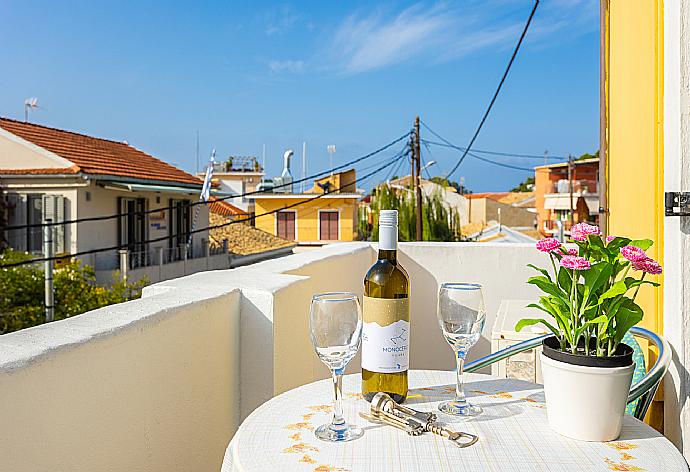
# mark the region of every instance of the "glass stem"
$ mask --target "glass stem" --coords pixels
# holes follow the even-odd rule
[[[457,374],[456,391],[456,395],[455,402],[460,403],[466,403],[466,399],[465,395],[463,379],[464,357],[465,357],[464,353],[457,352]]]
[[[343,369],[337,369],[332,371],[332,377],[334,389],[334,413],[331,425],[331,429],[342,429],[345,424],[345,421],[343,417],[342,404],[342,379]]]

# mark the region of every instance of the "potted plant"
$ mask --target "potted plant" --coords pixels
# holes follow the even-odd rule
[[[634,369],[632,358],[633,349],[622,342],[624,335],[643,318],[643,310],[634,302],[642,284],[659,285],[644,278],[649,274],[660,274],[663,270],[658,263],[646,255],[645,251],[654,243],[650,240],[633,240],[622,237],[602,237],[599,227],[580,222],[571,229],[571,240],[577,246],[568,248],[552,237],[537,241],[537,249],[548,254],[553,272],[530,264],[540,274],[529,279],[528,283],[535,285],[544,292],[538,303],[529,305],[550,315],[550,319],[523,319],[516,324],[515,330],[539,323],[544,325],[554,334],[544,340],[541,361],[548,416],[550,427],[564,436],[587,441],[610,441],[619,436]]]

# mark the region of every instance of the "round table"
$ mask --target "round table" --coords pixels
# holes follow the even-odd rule
[[[409,471],[421,472],[444,471],[517,471],[521,472],[540,471],[655,471],[672,472],[689,470],[685,460],[672,443],[646,424],[630,416],[625,417],[621,436],[618,440],[606,443],[584,442],[569,439],[549,430],[542,387],[533,383],[478,374],[467,374],[466,392],[471,402],[482,406],[484,413],[471,419],[459,419],[442,414],[436,408],[439,402],[453,397],[455,389],[455,373],[438,371],[409,371],[410,392],[406,404],[417,410],[437,412],[439,420],[457,431],[466,431],[479,436],[479,441],[471,447],[460,449],[444,438],[427,433],[415,438],[393,427],[371,424],[357,415],[361,411],[369,411],[369,405],[360,394],[360,375],[349,375],[344,378],[344,411],[346,420],[366,428],[364,436],[352,442],[333,444],[321,441],[314,436],[314,428],[330,420],[332,412],[332,385],[329,379],[302,386],[275,397],[258,408],[243,422],[226,450],[222,472],[273,472],[296,471],[312,472]]]

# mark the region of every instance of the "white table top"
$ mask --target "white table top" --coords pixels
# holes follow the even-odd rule
[[[313,428],[330,421],[332,388],[330,380],[320,381],[291,390],[272,399],[258,408],[243,422],[226,451],[222,472],[281,472],[285,471],[344,472],[377,471],[383,472],[482,471],[508,472],[555,471],[561,472],[600,471],[655,471],[672,472],[689,470],[685,461],[673,444],[649,426],[626,415],[621,436],[617,441],[606,443],[581,442],[562,437],[548,428],[542,386],[518,380],[501,379],[479,374],[468,374],[467,394],[471,402],[483,406],[484,414],[471,419],[457,419],[440,413],[436,407],[439,402],[454,397],[455,372],[429,371],[410,371],[410,390],[407,405],[422,411],[435,411],[440,419],[454,429],[479,435],[479,443],[464,449],[457,448],[446,439],[427,433],[419,437],[412,437],[392,427],[370,424],[358,416],[358,411],[368,411],[369,405],[360,395],[360,375],[351,375],[344,377],[344,410],[346,421],[366,427],[365,434],[361,439],[346,443],[332,444],[321,441],[314,436]]]

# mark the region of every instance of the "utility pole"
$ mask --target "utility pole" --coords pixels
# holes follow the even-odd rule
[[[571,228],[574,224],[574,208],[573,195],[574,191],[573,178],[573,162],[572,155],[568,153],[568,168],[567,166],[568,173],[569,195],[570,217]]]
[[[54,295],[53,272],[54,263],[53,259],[54,253],[53,229],[51,217],[44,220],[45,224],[43,228],[44,232],[44,239],[43,252],[46,259],[44,266],[44,282],[45,294],[44,298],[45,308],[45,316],[46,322],[50,322],[54,320]]]
[[[416,203],[416,233],[418,242],[423,240],[423,209],[421,189],[420,162],[421,162],[420,133],[420,120],[418,115],[415,120],[414,145],[413,153],[415,156],[414,163],[415,179],[414,179]]]

